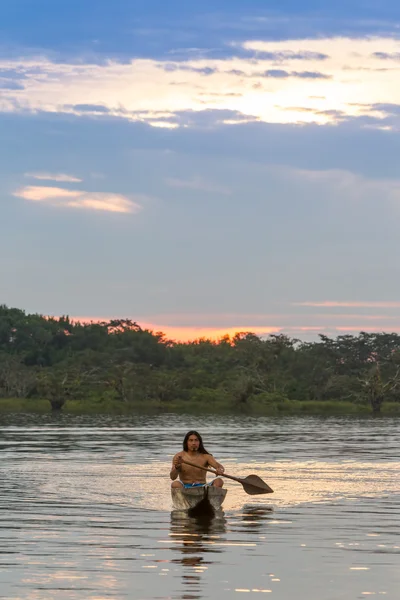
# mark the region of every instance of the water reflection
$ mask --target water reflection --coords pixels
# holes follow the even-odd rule
[[[220,563],[216,555],[224,552],[224,546],[220,543],[225,541],[226,525],[226,519],[222,509],[212,517],[207,515],[195,517],[190,517],[186,511],[171,511],[170,534],[172,545],[171,549],[174,553],[174,557],[170,562],[182,565],[182,599],[199,600],[202,596],[202,575],[212,564],[213,568]]]
[[[273,496],[248,496],[238,483],[226,481],[228,492],[223,512],[213,519],[196,520],[181,512],[171,512],[169,468],[177,443],[192,425],[192,418],[174,415],[149,418],[123,417],[119,418],[54,416],[33,417],[17,415],[0,420],[0,597],[12,600],[82,600],[207,599],[239,597],[264,597],[259,593],[270,593],[277,600],[348,600],[372,595],[397,600],[399,587],[400,492],[399,421],[283,419],[238,419],[227,417],[197,419],[196,424],[230,472],[239,475],[258,474],[275,488]]]
[[[246,504],[244,506],[240,516],[241,516],[241,525],[248,530],[255,532],[261,531],[267,521],[272,519],[273,515],[273,506],[266,506]]]

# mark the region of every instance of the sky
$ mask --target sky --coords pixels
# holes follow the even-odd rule
[[[262,336],[281,333],[304,340],[316,339],[319,333],[330,336],[400,330],[400,4],[392,0],[339,0],[326,6],[311,0],[219,0],[201,2],[102,0],[15,0],[0,4],[0,303],[37,313],[85,320],[130,318],[173,339],[185,340],[251,331]]]

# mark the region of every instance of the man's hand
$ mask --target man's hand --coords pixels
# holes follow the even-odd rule
[[[216,474],[220,476],[224,474],[224,467],[222,465],[218,465],[215,470]]]
[[[180,471],[182,464],[182,457],[179,456],[174,458],[173,463],[174,468],[178,471]]]

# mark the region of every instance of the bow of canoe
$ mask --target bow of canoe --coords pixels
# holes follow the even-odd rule
[[[176,510],[187,510],[191,513],[201,514],[212,513],[221,509],[224,500],[227,493],[227,490],[223,488],[210,486],[203,486],[205,487],[181,488],[171,488],[171,492],[173,505]]]

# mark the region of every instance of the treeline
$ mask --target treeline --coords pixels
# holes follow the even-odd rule
[[[48,318],[2,305],[0,309],[0,398],[47,399],[54,410],[60,410],[67,401],[119,403],[135,406],[173,406],[179,403],[187,406],[210,407],[223,406],[232,408],[258,406],[284,407],[286,403],[295,401],[346,402],[370,406],[373,412],[379,412],[384,401],[400,402],[400,336],[394,333],[361,333],[357,336],[343,335],[334,339],[321,335],[316,342],[305,342],[282,335],[272,335],[264,340],[250,332],[238,333],[232,338],[226,336],[217,341],[203,339],[185,343],[171,342],[164,334],[143,329],[136,322],[126,319],[87,323],[73,322],[68,317]]]

